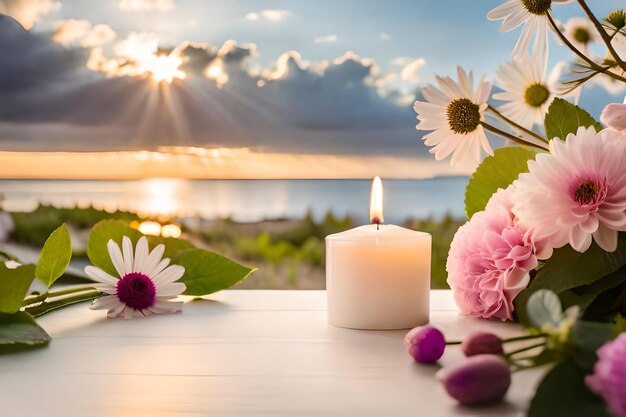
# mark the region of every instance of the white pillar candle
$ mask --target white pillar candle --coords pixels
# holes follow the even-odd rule
[[[326,282],[328,302],[328,320],[330,324],[340,327],[377,330],[404,329],[426,324],[429,319],[429,304],[431,249],[431,234],[409,230],[395,225],[381,224],[383,220],[382,205],[382,183],[377,176],[373,181],[370,211],[370,218],[374,224],[362,226],[326,237]]]

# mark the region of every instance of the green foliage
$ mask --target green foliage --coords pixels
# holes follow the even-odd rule
[[[567,359],[557,364],[553,369],[548,372],[540,384],[534,397],[531,402],[528,417],[610,417],[602,400],[590,392],[584,382],[585,372],[577,366],[573,360]]]
[[[5,313],[14,313],[19,310],[31,284],[35,275],[35,265],[23,265],[13,269],[9,269],[4,263],[0,263],[0,312]]]
[[[114,219],[127,221],[140,220],[136,214],[119,210],[111,213],[91,207],[85,208],[59,208],[47,205],[41,205],[31,212],[26,212],[12,213],[15,225],[11,233],[11,238],[14,242],[38,246],[43,245],[48,236],[57,228],[64,223],[78,229],[88,229],[100,221],[107,219]]]
[[[23,347],[44,346],[48,344],[51,339],[49,335],[42,329],[28,313],[21,312],[10,314],[0,313],[0,347],[4,348],[8,346]]]
[[[482,211],[493,194],[500,188],[504,189],[517,179],[520,173],[528,172],[527,164],[529,160],[533,160],[536,156],[536,152],[520,147],[516,146],[497,149],[492,156],[486,157],[469,180],[465,195],[465,207],[468,218],[470,218],[477,212]]]
[[[606,252],[594,243],[585,253],[580,253],[574,250],[568,245],[562,248],[555,250],[552,256],[546,264],[539,268],[535,277],[529,286],[516,297],[514,301],[516,312],[519,320],[525,324],[530,324],[526,309],[528,299],[532,293],[540,289],[548,289],[560,294],[565,291],[582,286],[589,285],[617,271],[626,264],[626,233],[620,233],[616,252]]]
[[[172,261],[175,264],[185,267],[185,274],[180,281],[186,284],[187,288],[183,294],[190,295],[200,296],[213,293],[217,291],[231,287],[247,277],[255,269],[245,267],[229,259],[215,253],[201,249],[188,249],[180,252],[176,255]]]
[[[545,325],[553,326],[557,326],[561,323],[563,316],[562,306],[559,298],[554,292],[543,289],[535,292],[530,296],[527,304],[527,308],[529,320],[532,325],[537,328],[541,328]]]
[[[92,264],[113,276],[119,276],[111,260],[107,247],[108,241],[112,239],[121,247],[123,237],[128,236],[135,245],[142,235],[138,230],[132,228],[125,222],[118,220],[103,220],[93,227],[89,235],[87,245],[87,254],[89,259]]]
[[[550,106],[545,118],[545,123],[546,134],[549,139],[557,138],[565,140],[568,134],[575,133],[580,126],[588,127],[593,126],[599,132],[603,127],[587,112],[579,107],[563,99],[555,98],[553,102]]]
[[[572,327],[571,332],[570,339],[573,346],[573,358],[580,367],[588,371],[592,370],[593,366],[597,360],[596,352],[600,347],[613,338],[614,323],[608,323],[594,322],[582,320],[577,320]]]
[[[35,276],[49,287],[60,277],[61,277],[67,268],[71,259],[72,253],[71,241],[69,233],[65,224],[63,224],[53,232],[46,241],[41,252],[35,271]]]

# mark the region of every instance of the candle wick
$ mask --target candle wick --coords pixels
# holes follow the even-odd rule
[[[379,229],[380,223],[376,223],[377,229],[378,231]]]

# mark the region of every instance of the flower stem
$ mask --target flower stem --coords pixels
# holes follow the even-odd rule
[[[489,124],[481,121],[481,125],[487,130],[491,132],[499,135],[505,138],[512,140],[512,141],[524,146],[528,146],[536,148],[543,150],[547,150],[549,148],[543,147],[538,145],[524,140],[511,134],[504,131]]]
[[[65,295],[93,290],[93,287],[89,286],[82,286],[78,287],[74,287],[52,292],[46,292],[38,295],[25,298],[22,305],[23,307],[38,303],[47,299]]]
[[[518,349],[505,354],[505,357],[510,358],[510,357],[520,353],[540,347],[545,346],[545,341],[540,343],[528,346],[521,348]]]
[[[537,134],[531,130],[527,129],[505,116],[492,106],[488,104],[488,110],[490,110],[493,114],[516,129],[521,131],[531,136],[544,143],[549,143],[547,139]]]
[[[446,341],[446,345],[458,345],[462,344],[462,341]]]
[[[572,44],[566,36],[561,32],[553,18],[550,13],[545,13],[552,27],[559,37],[569,49],[573,52],[589,65],[593,69],[615,79],[626,83],[626,78],[623,77],[610,71],[610,67],[604,67],[600,65],[588,57]]]
[[[79,293],[72,296],[53,301],[47,301],[37,305],[23,309],[34,317],[39,317],[52,311],[66,306],[80,302],[92,300],[100,297],[104,294],[100,291],[92,290],[93,291]]]
[[[607,49],[614,59],[616,63],[622,70],[626,71],[626,62],[622,60],[615,50],[611,42],[613,36],[609,35],[588,6],[585,0],[577,0],[580,6],[594,25],[606,45]]]
[[[510,338],[503,340],[503,343],[505,343],[521,341],[539,338],[542,337],[546,337],[546,334],[540,333],[542,334],[533,334],[521,336]]]

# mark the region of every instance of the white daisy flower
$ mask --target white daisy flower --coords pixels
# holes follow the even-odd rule
[[[519,39],[512,53],[513,60],[522,59],[524,54],[527,53],[531,40],[534,34],[534,52],[543,55],[547,55],[547,35],[548,29],[554,31],[549,22],[548,17],[552,3],[567,3],[572,0],[508,0],[508,1],[492,10],[487,14],[487,18],[493,21],[502,20],[502,24],[499,29],[500,32],[508,32],[522,25],[524,26]]]
[[[589,19],[582,17],[572,17],[565,23],[564,28],[565,35],[575,47],[584,52],[587,52],[590,44],[602,42],[602,38],[593,24]]]
[[[416,130],[433,130],[424,136],[424,142],[427,146],[431,146],[430,153],[434,153],[437,160],[441,160],[452,154],[451,164],[456,165],[469,160],[475,162],[479,162],[481,146],[489,155],[494,154],[481,123],[484,119],[484,114],[491,89],[491,83],[480,80],[475,92],[472,72],[468,75],[460,66],[457,67],[458,83],[448,77],[436,77],[439,89],[430,84],[421,88],[423,95],[427,102],[415,101],[414,108],[419,121]]]
[[[493,94],[494,99],[508,102],[498,108],[504,115],[523,126],[542,125],[546,114],[550,105],[559,92],[559,79],[564,65],[556,65],[547,77],[547,67],[545,59],[537,55],[531,57],[526,53],[521,60],[512,62],[502,63],[496,73],[496,84],[505,91]]]
[[[184,275],[184,267],[177,265],[169,265],[170,258],[162,259],[164,251],[164,244],[157,245],[150,253],[146,237],[140,238],[133,253],[132,241],[125,235],[122,240],[122,249],[111,239],[108,243],[108,251],[119,278],[113,276],[98,268],[91,266],[85,267],[85,273],[99,284],[93,285],[96,289],[108,295],[95,300],[92,305],[92,309],[108,309],[108,317],[115,317],[121,315],[126,319],[162,313],[172,313],[182,310],[183,301],[171,301],[186,289],[185,283],[175,282]]]

